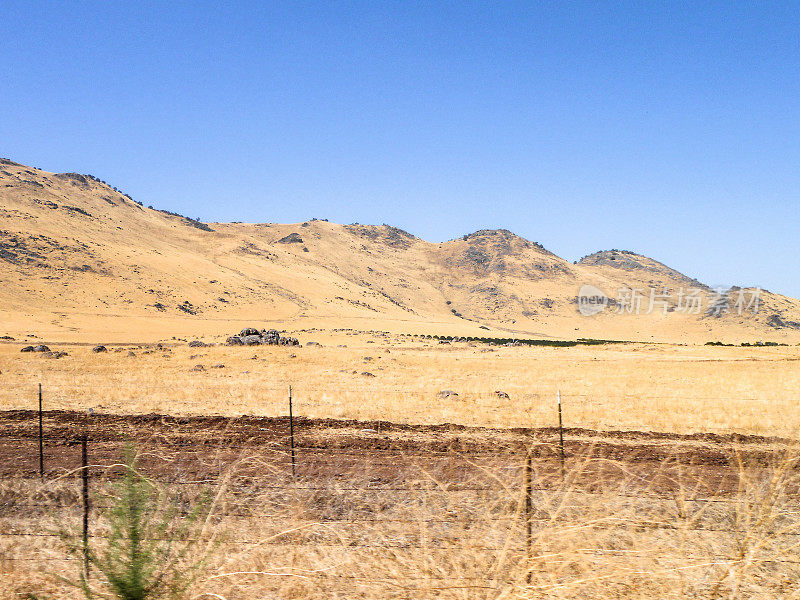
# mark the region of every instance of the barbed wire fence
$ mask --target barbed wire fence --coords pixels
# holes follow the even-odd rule
[[[234,530],[234,537],[217,542],[240,552],[268,547],[311,551],[362,552],[447,553],[452,556],[486,554],[486,565],[499,553],[511,552],[521,567],[522,576],[454,574],[438,568],[417,577],[412,574],[353,574],[323,570],[316,577],[357,581],[360,585],[407,586],[422,582],[475,589],[495,589],[499,586],[535,587],[531,574],[543,549],[537,546],[543,531],[581,528],[679,536],[688,534],[723,536],[730,541],[718,545],[729,552],[681,553],[679,559],[725,569],[746,562],[800,570],[800,557],[788,551],[800,533],[800,509],[796,481],[782,491],[791,491],[773,517],[757,532],[771,543],[761,554],[745,557],[735,551],[735,541],[753,531],[736,519],[744,499],[734,494],[687,494],[686,488],[667,493],[651,488],[649,478],[627,473],[624,485],[587,484],[576,480],[603,473],[585,468],[593,459],[565,452],[562,427],[553,427],[552,440],[532,440],[521,447],[476,451],[369,447],[320,447],[295,438],[294,419],[290,416],[285,433],[272,431],[268,439],[254,439],[244,451],[221,438],[184,440],[162,436],[143,441],[140,456],[154,471],[147,476],[162,486],[174,489],[184,512],[201,491],[225,488],[225,502],[214,515],[221,529]],[[96,519],[113,505],[94,497],[115,478],[113,455],[119,455],[125,442],[105,435],[93,441],[93,415],[84,415],[85,432],[47,432],[50,416],[39,403],[38,426],[24,434],[0,432],[0,444],[13,450],[16,472],[6,469],[0,489],[0,539],[9,541],[0,558],[10,564],[71,562],[74,558],[54,555],[54,544],[32,545],[29,540],[58,541],[59,534],[47,529],[45,514],[82,523],[84,541],[108,538]],[[616,546],[605,543],[570,550],[570,556],[629,558],[652,550]],[[692,518],[676,518],[675,503],[695,506]],[[45,454],[55,448],[59,463],[53,463]],[[610,502],[619,510],[598,510],[598,505]],[[89,485],[93,490],[91,503],[87,501]],[[673,560],[667,543],[666,561]],[[638,477],[638,489],[629,483]]]

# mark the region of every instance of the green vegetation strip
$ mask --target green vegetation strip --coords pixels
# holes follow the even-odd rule
[[[484,337],[468,336],[464,337],[458,336],[420,335],[407,334],[411,337],[430,339],[434,339],[447,342],[460,341],[474,342],[495,345],[508,345],[512,344],[517,345],[559,347],[571,347],[581,345],[626,344],[631,342],[620,340],[611,340],[584,338],[580,338],[576,340],[525,339],[519,338],[506,338]]]

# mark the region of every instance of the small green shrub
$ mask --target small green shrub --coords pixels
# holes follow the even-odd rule
[[[169,500],[164,492],[137,471],[134,455],[130,451],[124,465],[124,474],[110,495],[104,499],[109,507],[100,517],[108,525],[108,534],[90,538],[88,547],[84,546],[82,536],[62,529],[61,537],[68,553],[82,565],[87,561],[88,571],[82,568],[77,580],[59,576],[63,583],[79,588],[87,599],[100,598],[115,598],[119,600],[177,600],[184,597],[190,585],[197,579],[206,563],[208,548],[200,549],[208,541],[201,541],[202,525],[209,513],[210,504],[204,497],[188,511],[180,509],[176,503]]]

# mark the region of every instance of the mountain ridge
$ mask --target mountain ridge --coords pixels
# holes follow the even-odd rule
[[[575,337],[686,341],[775,339],[800,340],[800,301],[764,291],[763,314],[741,315],[728,311],[711,320],[704,314],[682,314],[677,295],[696,287],[707,304],[714,294],[707,286],[651,258],[628,251],[598,251],[572,263],[533,242],[504,229],[484,229],[442,242],[429,242],[391,225],[336,224],[320,218],[293,224],[265,223],[209,223],[146,206],[92,175],[50,173],[4,159],[0,161],[0,297],[6,309],[0,320],[6,334],[30,329],[68,337],[92,335],[162,337],[200,330],[218,333],[229,331],[233,323],[270,321],[292,329],[313,324],[328,326],[358,325],[402,331],[453,334],[496,332],[571,339]],[[671,300],[637,298],[648,314],[627,314],[613,297],[625,289],[657,290],[675,296]],[[579,313],[578,294],[585,284],[604,291],[609,297],[608,309],[589,318]],[[732,306],[741,291],[732,288],[727,298]]]

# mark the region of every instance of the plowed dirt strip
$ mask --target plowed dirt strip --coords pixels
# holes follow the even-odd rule
[[[538,485],[556,485],[561,471],[557,429],[486,429],[454,425],[416,426],[403,424],[295,418],[296,473],[306,480],[370,471],[377,483],[402,481],[423,472],[440,482],[473,486],[499,480],[516,486],[527,452],[533,455]],[[134,444],[142,454],[143,466],[151,475],[168,480],[207,481],[219,476],[226,466],[238,461],[237,477],[279,479],[291,473],[289,418],[87,414],[52,410],[44,416],[45,466],[47,473],[65,473],[80,466],[79,438],[88,436],[92,464],[108,466],[120,459],[126,444]],[[581,463],[580,481],[572,482],[591,489],[594,479],[632,478],[651,494],[667,494],[690,487],[715,496],[734,492],[738,484],[737,464],[754,471],[778,463],[797,445],[790,440],[740,435],[694,434],[690,435],[565,429],[565,454],[568,467]],[[0,412],[0,474],[4,477],[34,477],[38,472],[38,414],[33,411]]]

